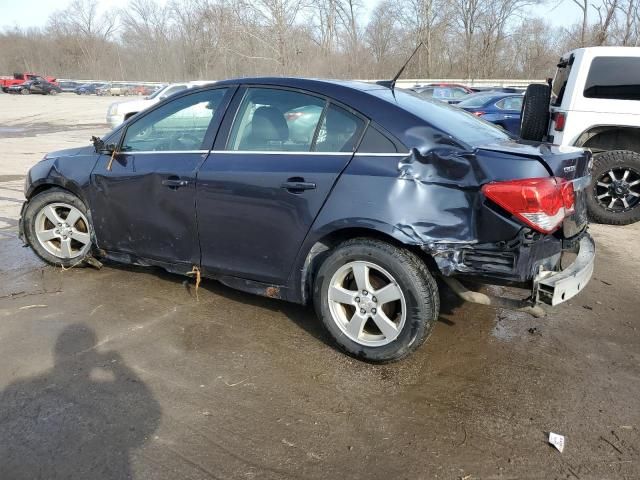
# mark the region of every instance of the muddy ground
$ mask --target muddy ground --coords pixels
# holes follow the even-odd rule
[[[0,478],[183,479],[273,478],[490,479],[528,478],[631,479],[640,478],[640,224],[626,227],[592,226],[599,247],[594,278],[580,296],[554,309],[545,319],[479,306],[461,305],[445,291],[441,317],[428,343],[406,361],[377,367],[348,358],[334,350],[311,309],[233,291],[212,281],[204,281],[197,302],[191,283],[158,270],[107,265],[100,271],[88,269],[61,270],[43,265],[16,236],[24,173],[47,151],[84,143],[107,130],[103,122],[110,99],[65,94],[54,97],[0,95]],[[549,430],[567,436],[562,455],[546,443]]]

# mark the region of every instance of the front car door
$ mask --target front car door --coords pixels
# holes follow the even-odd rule
[[[215,149],[198,172],[197,207],[203,271],[212,275],[224,274],[271,284],[284,284],[302,242],[340,173],[350,160],[364,129],[365,120],[353,112],[331,103],[323,97],[295,90],[257,86],[238,90],[216,141]]]
[[[152,109],[125,128],[115,156],[101,155],[92,173],[91,206],[92,218],[99,248],[119,254],[130,254],[135,258],[143,258],[164,266],[176,264],[183,268],[199,263],[199,250],[195,212],[195,181],[197,168],[206,158],[213,143],[214,136],[233,91],[229,87],[203,90],[178,97]]]

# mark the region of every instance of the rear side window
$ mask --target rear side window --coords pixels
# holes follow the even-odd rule
[[[640,57],[596,57],[592,61],[585,86],[584,97],[590,98],[629,100],[640,100]]]
[[[364,125],[364,121],[360,118],[344,109],[335,105],[331,104],[327,110],[319,129],[315,146],[315,151],[322,152],[352,152],[361,136]]]
[[[359,153],[398,153],[398,150],[393,142],[372,126],[369,126],[366,131],[358,150]]]
[[[495,104],[498,108],[503,110],[518,111],[522,110],[523,96],[515,96],[513,97],[507,97],[502,99]]]
[[[245,151],[277,151],[306,152],[310,151],[317,127],[325,106],[325,100],[314,96],[287,90],[256,87],[248,89],[241,103],[233,125],[227,146],[228,150]]]
[[[573,55],[568,59],[562,59],[560,60],[556,74],[552,83],[551,100],[551,104],[554,106],[560,106],[562,102],[571,70],[573,62]]]

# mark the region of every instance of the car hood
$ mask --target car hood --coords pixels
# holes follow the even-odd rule
[[[47,153],[43,159],[49,159],[63,157],[72,157],[81,154],[90,152],[94,148],[91,146],[87,146],[83,147],[79,147],[59,150]]]
[[[149,100],[145,100],[136,100],[121,102],[117,103],[118,107],[117,108],[119,112],[136,112],[141,111],[151,106],[156,104],[160,100],[153,99]]]

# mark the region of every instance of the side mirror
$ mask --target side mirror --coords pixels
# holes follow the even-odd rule
[[[96,152],[98,153],[108,155],[112,155],[113,153],[116,149],[116,145],[114,144],[105,144],[102,149]]]

